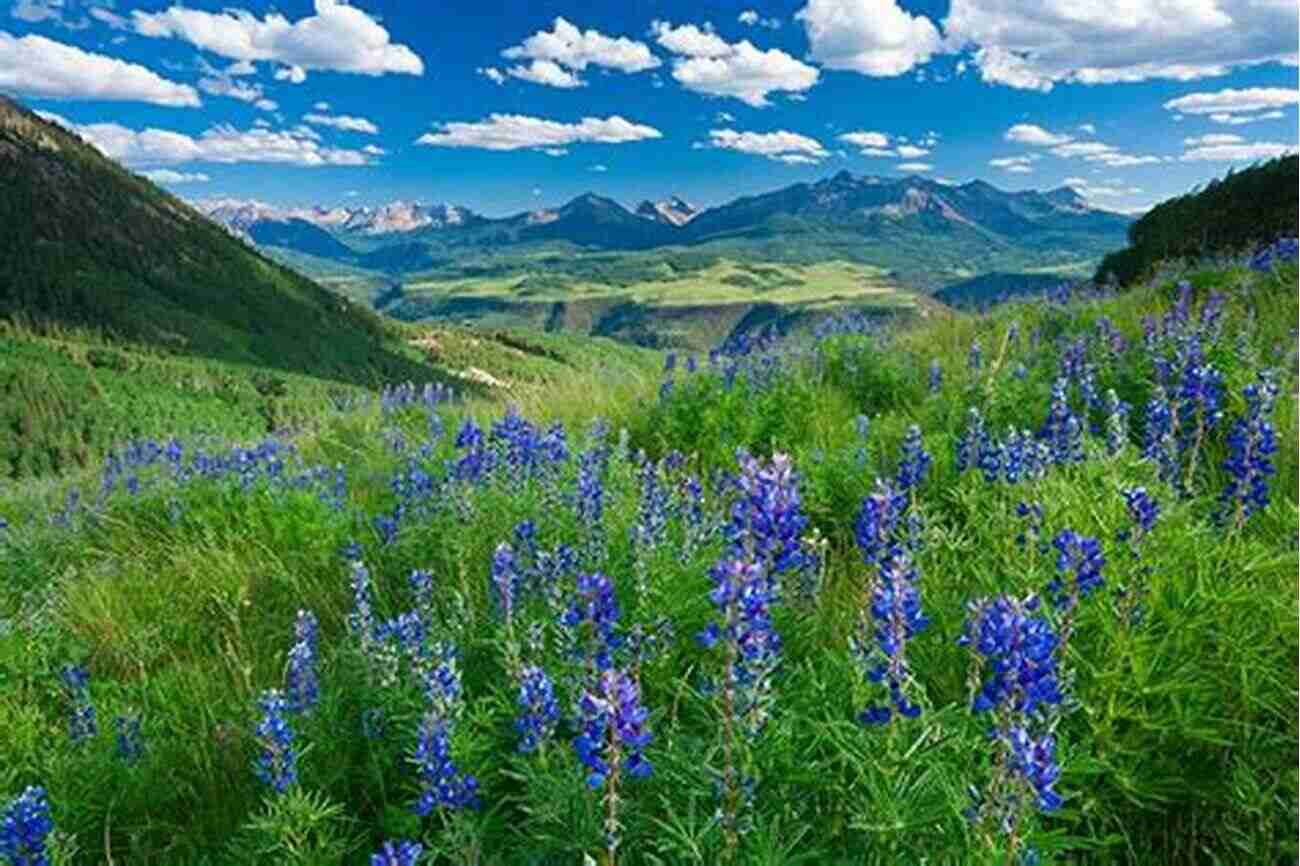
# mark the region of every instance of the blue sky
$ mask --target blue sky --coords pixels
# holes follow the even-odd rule
[[[847,169],[856,174],[920,174],[951,182],[980,177],[1006,188],[1074,186],[1098,206],[1132,210],[1297,144],[1297,2],[1288,0],[800,0],[793,2],[468,2],[414,3],[409,0],[286,0],[281,4],[155,0],[0,0],[0,90],[60,119],[111,155],[189,198],[232,196],[288,205],[376,203],[396,198],[453,202],[492,216],[559,202],[590,189],[627,202],[677,193],[702,206]]]

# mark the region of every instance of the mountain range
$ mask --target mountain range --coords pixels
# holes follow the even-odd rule
[[[952,264],[952,281],[995,270],[1015,270],[1024,265],[1049,266],[1064,261],[1093,260],[1123,244],[1130,217],[1092,207],[1075,189],[1006,191],[979,180],[956,186],[917,176],[901,177],[859,176],[843,171],[813,183],[800,183],[700,210],[678,195],[629,207],[592,191],[556,206],[490,219],[458,205],[394,202],[378,207],[334,207],[278,208],[257,202],[222,199],[194,202],[201,211],[258,244],[397,274],[416,272],[490,250],[493,255],[539,244],[564,244],[581,250],[641,251],[664,247],[703,247],[751,257],[779,260],[843,257],[907,272],[911,264],[942,261]]]

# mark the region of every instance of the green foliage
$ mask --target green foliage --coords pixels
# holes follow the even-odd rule
[[[456,369],[503,345],[523,402],[530,418],[567,422],[571,449],[584,448],[587,419],[603,413],[629,438],[610,455],[601,569],[613,579],[628,624],[668,617],[676,630],[666,653],[640,668],[655,774],[623,787],[621,864],[716,864],[723,845],[713,784],[722,759],[712,679],[720,659],[689,640],[711,617],[708,570],[722,550],[718,538],[691,548],[680,512],[669,519],[667,540],[644,561],[651,602],[636,593],[637,550],[628,536],[640,503],[634,449],[689,455],[681,474],[735,470],[734,449],[791,453],[824,559],[817,599],[778,605],[775,625],[785,644],[771,725],[753,744],[754,814],[736,863],[1009,864],[1006,852],[978,837],[962,816],[968,787],[988,778],[987,720],[969,713],[969,653],[957,645],[968,600],[994,593],[1040,591],[1055,574],[1053,551],[1019,543],[1018,501],[1042,501],[1047,535],[1067,527],[1104,542],[1107,588],[1083,606],[1065,661],[1078,705],[1058,726],[1065,806],[1029,836],[1045,862],[1190,865],[1294,862],[1297,836],[1297,477],[1296,370],[1288,369],[1275,419],[1280,447],[1272,502],[1239,533],[1225,536],[1210,519],[1224,481],[1222,429],[1210,442],[1187,498],[1159,480],[1133,444],[1111,458],[1091,436],[1088,461],[1012,487],[957,473],[952,454],[969,406],[979,406],[994,433],[1041,425],[1062,341],[1095,331],[1103,315],[1131,341],[1141,340],[1141,316],[1166,311],[1177,291],[1166,282],[1109,299],[1008,305],[987,318],[947,318],[884,337],[839,336],[782,358],[760,388],[746,375],[677,372],[665,398],[634,349],[543,335],[436,334],[439,355]],[[336,512],[311,491],[229,480],[147,488],[64,530],[46,525],[71,480],[10,487],[0,494],[0,511],[12,524],[0,540],[0,795],[44,782],[59,826],[82,853],[74,862],[146,864],[359,863],[386,838],[419,838],[429,863],[570,864],[604,848],[601,801],[586,788],[568,742],[570,728],[534,756],[516,752],[516,690],[505,647],[538,624],[544,638],[534,656],[553,676],[566,714],[582,677],[557,639],[556,613],[540,594],[523,601],[508,635],[487,580],[493,551],[522,519],[536,521],[540,546],[581,545],[590,531],[546,481],[492,483],[459,508],[449,499],[403,523],[394,544],[381,545],[372,520],[398,503],[389,480],[411,464],[437,469],[457,454],[446,434],[426,457],[393,454],[388,433],[421,443],[429,418],[414,408],[385,417],[374,407],[324,417],[298,442],[304,462],[347,466],[348,508]],[[897,472],[899,444],[916,423],[935,462],[915,498],[926,524],[917,558],[929,627],[908,648],[924,715],[881,731],[856,725],[868,688],[846,653],[867,574],[851,538],[856,509],[876,478]],[[457,642],[467,701],[451,742],[457,765],[480,778],[484,809],[419,819],[408,811],[417,791],[409,760],[423,697],[409,672],[382,683],[349,630],[348,566],[338,551],[351,540],[363,543],[381,619],[413,607],[407,576],[417,567],[433,575],[435,636]],[[1242,411],[1241,387],[1294,348],[1295,268],[1268,277],[1235,271],[1189,273],[1198,309],[1213,290],[1227,294],[1221,338],[1206,349],[1224,374],[1227,418]],[[293,726],[303,750],[298,790],[270,803],[251,771],[255,696],[282,683],[297,609],[320,617],[322,703]],[[86,663],[102,733],[81,748],[70,745],[57,671],[67,661]],[[1163,506],[1139,565],[1114,538],[1130,524],[1119,490],[1142,483]],[[1150,376],[1135,354],[1094,353],[1098,380],[1141,408]],[[143,714],[146,754],[134,767],[115,758],[109,719],[131,709]],[[1143,586],[1144,619],[1133,625],[1120,616],[1119,585]],[[485,422],[499,407],[476,403],[439,410],[451,432],[468,413]],[[364,711],[384,710],[384,736],[361,735]],[[967,348],[976,336],[985,350],[980,370],[966,368]],[[932,358],[945,373],[940,394],[925,385]],[[709,514],[721,519],[729,502],[710,494]],[[860,439],[853,419],[869,415],[870,435]],[[252,370],[238,383],[253,396]]]
[[[1160,203],[1129,228],[1129,247],[1106,256],[1097,270],[1098,281],[1113,277],[1125,286],[1146,277],[1160,261],[1179,258],[1193,259],[1253,252],[1254,247],[1295,232],[1297,211],[1300,206],[1300,157],[1288,154],[1210,182],[1203,189]]]

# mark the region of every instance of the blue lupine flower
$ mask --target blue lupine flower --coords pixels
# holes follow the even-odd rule
[[[649,714],[641,702],[638,684],[634,678],[622,671],[610,669],[601,674],[594,690],[585,690],[579,702],[581,730],[572,743],[575,753],[588,772],[586,782],[593,790],[602,788],[610,776],[623,769],[631,778],[645,778],[652,773],[652,764],[644,758],[643,749],[653,739],[645,724]]]
[[[1066,529],[1058,533],[1052,542],[1058,553],[1056,567],[1060,575],[1071,575],[1072,579],[1065,581],[1061,578],[1054,579],[1048,587],[1054,595],[1054,603],[1060,609],[1071,610],[1081,598],[1085,598],[1104,583],[1101,571],[1105,564],[1105,559],[1098,539],[1082,536],[1072,530]]]
[[[779,662],[783,644],[772,623],[770,607],[774,599],[772,581],[764,572],[763,563],[748,560],[723,558],[709,571],[714,587],[709,597],[720,615],[719,621],[711,622],[696,638],[707,649],[722,639],[729,644],[727,686],[734,698],[732,709],[743,722],[747,733],[756,737],[765,726],[770,710],[772,680],[770,675]]]
[[[1051,407],[1047,418],[1038,435],[1049,444],[1052,464],[1059,465],[1084,462],[1082,423],[1071,409],[1068,400],[1067,393],[1068,381],[1062,377],[1055,381],[1052,388]]]
[[[1158,503],[1152,498],[1144,487],[1139,486],[1122,491],[1122,495],[1125,500],[1129,516],[1142,536],[1150,532],[1159,516],[1160,511]]]
[[[289,653],[288,659],[287,682],[288,704],[290,712],[308,714],[319,701],[319,683],[316,670],[318,639],[318,620],[310,611],[299,610],[295,627],[296,641]]]
[[[914,491],[925,480],[932,462],[931,456],[925,451],[921,431],[919,425],[910,425],[902,444],[900,460],[895,482],[902,492]]]
[[[354,603],[353,611],[349,616],[349,624],[353,631],[359,638],[364,649],[374,638],[375,622],[372,607],[370,585],[370,572],[360,560],[352,562],[351,586]]]
[[[979,340],[975,337],[970,345],[967,362],[968,368],[972,371],[980,371],[982,364],[982,354]]]
[[[99,731],[95,707],[90,700],[88,686],[89,676],[85,668],[69,664],[62,669],[61,675],[71,703],[68,726],[69,736],[74,744],[79,744],[97,736]]]
[[[877,479],[875,491],[864,498],[854,526],[855,538],[865,564],[869,566],[877,566],[893,555],[900,547],[899,537],[902,516],[907,506],[907,497],[889,482]]]
[[[416,842],[408,840],[400,840],[396,842],[386,841],[380,850],[371,856],[370,866],[416,866],[423,850],[422,846]]]
[[[1162,480],[1173,481],[1177,475],[1176,426],[1176,414],[1174,405],[1169,399],[1163,387],[1158,384],[1153,390],[1152,399],[1147,403],[1143,442],[1142,457],[1156,464],[1158,477]]]
[[[272,689],[264,692],[257,702],[264,715],[254,731],[262,748],[257,758],[255,769],[258,778],[278,794],[284,794],[297,780],[297,752],[294,746],[294,734],[287,720],[288,704],[280,691]]]
[[[1055,758],[1055,738],[1050,733],[1035,739],[1022,727],[1016,726],[1006,733],[1010,757],[1010,769],[1028,783],[1034,790],[1039,811],[1049,814],[1057,810],[1063,801],[1053,788],[1061,773]]]
[[[421,611],[430,611],[433,606],[433,581],[432,576],[429,572],[422,570],[413,570],[408,578],[408,582],[415,596],[416,608]]]
[[[8,803],[0,818],[0,854],[10,866],[50,866],[48,838],[54,827],[45,789],[41,787],[29,786],[17,797]]]
[[[495,550],[491,567],[491,581],[499,609],[505,622],[508,626],[512,621],[514,606],[520,586],[521,578],[516,566],[513,550],[509,544],[502,542]]]
[[[541,667],[532,666],[523,669],[520,674],[520,688],[517,702],[521,713],[514,726],[521,736],[518,750],[523,753],[530,753],[538,749],[552,734],[560,715],[551,680]]]
[[[807,517],[803,514],[798,486],[798,477],[788,455],[776,453],[766,465],[744,452],[738,452],[740,472],[735,481],[738,497],[732,506],[730,520],[725,528],[734,558],[755,558],[763,564],[767,579],[775,584],[784,573],[797,573],[813,565],[812,558],[801,543],[802,534],[808,523]]]
[[[1253,254],[1249,262],[1249,267],[1253,270],[1266,273],[1272,271],[1277,265],[1290,262],[1295,263],[1300,255],[1300,239],[1282,237],[1269,244],[1262,247]]]
[[[116,732],[115,742],[117,756],[128,765],[134,765],[142,757],[144,749],[141,731],[141,718],[135,714],[116,716],[114,720]]]
[[[1004,595],[991,600],[972,603],[959,644],[972,647],[990,668],[973,705],[975,712],[986,712],[1003,705],[1016,713],[1027,716],[1044,706],[1058,705],[1062,699],[1056,667],[1056,655],[1059,639],[1049,622],[1037,613],[1041,605],[1034,595],[1019,599]]]
[[[942,367],[937,359],[933,359],[930,363],[928,373],[928,386],[930,393],[935,394],[939,393],[942,387]]]
[[[617,634],[620,612],[612,582],[601,573],[578,575],[576,582],[577,597],[573,600],[561,616],[561,624],[576,631],[583,623],[591,624],[593,643],[586,651],[586,655],[594,661],[598,670],[606,670],[614,664],[612,654],[622,643],[622,637]]]
[[[958,473],[963,474],[971,468],[976,465],[982,441],[988,437],[982,416],[977,407],[970,407],[967,414],[967,424],[958,438],[955,447],[955,460]]]
[[[420,797],[411,809],[421,817],[427,816],[437,809],[454,810],[464,808],[479,809],[477,778],[472,775],[462,773],[454,763],[451,753],[449,723],[432,711],[426,714],[420,725],[416,748],[410,761],[415,764],[421,788]]]
[[[653,550],[664,540],[668,518],[668,493],[660,481],[658,463],[643,456],[640,461],[639,470],[640,495],[637,520],[632,530],[633,541],[640,550]]]
[[[1222,465],[1230,477],[1221,495],[1217,518],[1222,524],[1232,520],[1233,528],[1239,529],[1252,514],[1267,507],[1269,499],[1269,478],[1277,472],[1272,459],[1277,450],[1276,432],[1271,420],[1278,393],[1278,386],[1272,373],[1267,371],[1260,373],[1258,381],[1244,388],[1247,405],[1246,413],[1235,422],[1228,438],[1229,455]]]
[[[1128,429],[1128,419],[1131,408],[1128,403],[1120,400],[1114,390],[1110,389],[1106,394],[1105,410],[1106,420],[1106,441],[1107,453],[1112,456],[1119,454],[1128,443],[1129,438]]]
[[[890,721],[894,710],[904,717],[912,718],[920,714],[920,707],[908,700],[904,692],[912,681],[912,674],[906,658],[906,648],[909,641],[928,626],[930,620],[922,614],[917,581],[917,570],[906,553],[898,552],[881,566],[878,577],[871,582],[869,607],[860,618],[856,634],[850,638],[850,650],[869,681],[887,686],[891,706],[872,704],[859,715],[859,721],[867,725],[883,724]]]

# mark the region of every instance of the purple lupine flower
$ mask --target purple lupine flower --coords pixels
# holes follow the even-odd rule
[[[1281,237],[1271,243],[1262,247],[1253,254],[1249,262],[1250,269],[1262,273],[1272,272],[1278,265],[1286,263],[1295,263],[1300,255],[1300,239]]]
[[[896,553],[900,547],[899,535],[902,528],[901,519],[907,507],[907,496],[889,482],[877,479],[875,490],[864,498],[854,528],[855,538],[865,564],[869,566],[877,566]]]
[[[652,737],[645,724],[649,714],[641,702],[638,684],[634,678],[622,671],[610,669],[601,674],[594,690],[585,690],[579,702],[581,730],[572,743],[576,754],[587,771],[587,786],[597,790],[616,779],[622,769],[633,778],[645,778],[651,774],[652,766],[642,752]]]
[[[660,481],[659,465],[647,457],[641,456],[638,472],[640,488],[640,496],[636,522],[632,529],[632,537],[635,545],[641,551],[653,551],[664,540],[668,519],[668,509],[669,499],[668,492]]]
[[[356,559],[352,564],[351,586],[354,605],[349,617],[350,627],[360,640],[363,649],[373,640],[375,621],[372,607],[370,583],[370,573],[362,561]]]
[[[764,573],[763,563],[749,560],[723,558],[709,572],[714,584],[710,597],[720,616],[697,635],[697,641],[707,649],[724,640],[728,648],[725,688],[734,698],[732,708],[751,736],[757,736],[765,726],[770,713],[772,674],[780,660],[782,642],[772,623],[770,606],[774,600],[772,580]]]
[[[408,583],[412,590],[415,598],[416,607],[419,611],[426,612],[433,608],[433,579],[431,574],[427,571],[417,569],[412,571],[408,578]]]
[[[254,731],[261,748],[255,766],[257,777],[277,794],[283,794],[296,783],[298,754],[294,746],[294,735],[287,719],[288,705],[283,694],[277,690],[272,689],[264,692],[257,703],[264,714]]]
[[[1032,738],[1024,727],[1016,726],[1006,732],[1005,737],[1010,757],[1009,769],[1023,779],[1035,792],[1037,809],[1048,814],[1056,811],[1063,803],[1061,796],[1053,788],[1061,773],[1055,757],[1055,737],[1049,733],[1037,738]]]
[[[925,450],[920,427],[914,424],[909,427],[902,444],[900,460],[896,477],[896,484],[902,492],[915,491],[925,479],[933,459]]]
[[[802,534],[808,523],[807,517],[803,514],[798,486],[798,477],[788,456],[781,453],[774,454],[766,465],[744,452],[739,452],[740,473],[734,482],[738,495],[732,506],[731,517],[725,529],[734,558],[752,558],[763,564],[767,579],[776,583],[783,574],[799,572],[812,565],[811,558],[801,545]]]
[[[1247,406],[1246,413],[1235,422],[1228,438],[1229,455],[1222,465],[1230,477],[1219,498],[1218,521],[1223,524],[1232,523],[1232,528],[1239,530],[1250,516],[1269,505],[1269,478],[1277,472],[1272,459],[1277,450],[1276,432],[1272,422],[1272,416],[1278,393],[1278,386],[1271,370],[1260,374],[1257,382],[1247,385],[1244,390]]]
[[[423,818],[438,809],[453,811],[464,808],[479,809],[478,781],[473,775],[462,773],[454,762],[451,752],[449,723],[434,711],[426,713],[420,725],[416,747],[410,760],[415,766],[420,785],[420,795],[411,810]]]
[[[1176,407],[1169,399],[1163,387],[1158,385],[1154,388],[1151,400],[1147,403],[1143,441],[1142,457],[1156,464],[1158,477],[1162,480],[1173,481],[1177,474],[1177,457],[1176,444],[1178,429],[1178,419]]]
[[[9,802],[0,816],[0,854],[10,866],[49,866],[48,838],[54,828],[46,793],[43,787],[28,786],[20,795]]]
[[[309,714],[319,701],[319,683],[316,669],[318,642],[318,620],[310,611],[299,610],[295,626],[296,641],[289,653],[287,675],[287,699],[290,712],[297,714]]]
[[[971,647],[990,669],[973,703],[974,712],[986,712],[1002,706],[1020,715],[1029,716],[1041,707],[1060,704],[1062,698],[1056,666],[1056,655],[1059,639],[1049,622],[1039,614],[1040,604],[1036,596],[1031,595],[1021,599],[1005,596],[973,603],[958,644]]]
[[[517,703],[521,713],[515,722],[515,728],[521,737],[518,747],[519,752],[527,754],[536,751],[553,733],[560,715],[551,680],[542,667],[532,666],[523,669],[520,673],[519,693]]]
[[[980,371],[982,364],[982,353],[980,343],[978,338],[974,338],[971,343],[969,348],[967,362],[968,369],[972,371]]]
[[[576,596],[561,616],[561,624],[572,630],[579,630],[584,623],[591,625],[591,644],[585,648],[579,647],[583,654],[583,658],[590,658],[599,670],[604,671],[613,666],[613,653],[623,642],[617,631],[620,613],[612,582],[601,573],[578,575],[576,583]]]
[[[968,411],[967,425],[957,439],[955,447],[955,460],[958,473],[963,474],[971,468],[976,465],[981,442],[988,437],[982,416],[978,409],[972,406]]]
[[[371,856],[370,866],[416,866],[422,853],[423,849],[419,843],[408,840],[400,840],[396,842],[386,841],[380,850]]]
[[[128,765],[135,765],[142,756],[144,751],[141,729],[141,720],[138,714],[132,713],[115,716],[114,723],[116,734],[115,739],[116,753],[119,759]]]
[[[941,366],[938,359],[932,359],[929,366],[928,375],[928,386],[930,393],[935,394],[939,393],[942,388],[942,381],[943,375]]]
[[[517,568],[513,549],[508,543],[502,542],[495,549],[491,567],[491,580],[499,610],[508,627],[512,622],[514,606],[520,589],[521,577]]]
[[[1143,536],[1150,532],[1159,516],[1160,511],[1158,503],[1151,498],[1145,487],[1139,486],[1122,491],[1128,513],[1136,528],[1139,535]]]
[[[1071,579],[1067,582],[1058,577],[1049,584],[1049,591],[1053,594],[1055,607],[1067,611],[1072,610],[1081,598],[1085,598],[1102,585],[1104,581],[1101,571],[1105,564],[1105,559],[1098,539],[1082,536],[1070,529],[1064,529],[1051,542],[1058,552],[1056,567],[1060,576],[1070,575]]]
[[[1119,454],[1128,443],[1128,419],[1131,408],[1129,404],[1119,399],[1115,391],[1111,389],[1106,392],[1105,410],[1106,420],[1106,443],[1107,453],[1112,456]]]
[[[61,676],[71,704],[68,723],[69,736],[74,745],[82,743],[97,736],[99,731],[95,707],[90,699],[88,686],[89,676],[84,667],[69,664],[62,667]]]
[[[1067,395],[1068,381],[1062,377],[1055,381],[1052,388],[1051,406],[1048,416],[1039,432],[1039,438],[1047,442],[1051,450],[1051,462],[1056,465],[1084,462],[1082,425],[1079,419],[1070,408]]]
[[[881,566],[878,577],[872,580],[869,591],[870,605],[860,618],[856,635],[850,638],[850,649],[869,681],[887,686],[890,704],[872,704],[859,715],[859,721],[868,725],[883,724],[891,720],[894,710],[907,719],[920,715],[920,708],[906,697],[906,692],[913,679],[906,655],[906,648],[911,639],[928,626],[930,620],[922,614],[917,581],[917,570],[906,554],[899,551]]]

